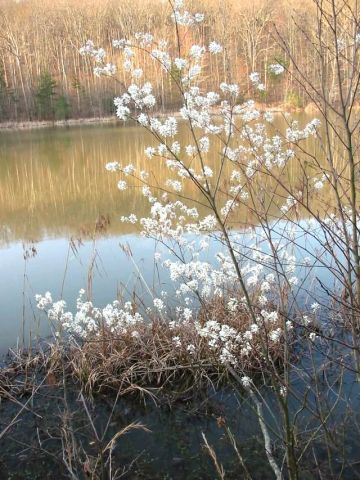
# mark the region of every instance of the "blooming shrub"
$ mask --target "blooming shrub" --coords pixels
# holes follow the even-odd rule
[[[65,311],[65,302],[51,303],[49,294],[37,299],[39,308],[50,306],[47,316],[57,322],[63,332],[86,340],[107,331],[117,335],[131,335],[136,341],[139,324],[143,328],[155,315],[174,324],[174,348],[178,348],[185,342],[175,331],[180,325],[191,324],[194,335],[206,342],[222,363],[236,365],[252,351],[269,350],[272,344],[280,344],[294,326],[288,319],[291,309],[288,299],[296,300],[296,286],[300,283],[299,268],[307,268],[301,258],[297,259],[293,251],[294,237],[291,216],[297,206],[303,203],[304,190],[296,183],[272,193],[267,190],[263,177],[270,176],[280,179],[298,153],[297,145],[312,136],[316,136],[321,124],[316,118],[302,128],[294,121],[290,121],[284,134],[272,131],[273,114],[259,110],[252,99],[239,104],[239,85],[222,82],[217,91],[203,92],[198,77],[206,65],[206,56],[222,54],[222,46],[214,40],[208,45],[192,45],[186,53],[182,47],[182,36],[188,28],[195,28],[204,21],[203,15],[186,11],[182,1],[177,0],[173,5],[172,17],[177,33],[177,48],[149,33],[136,33],[134,37],[113,40],[113,48],[120,51],[123,71],[128,74],[129,84],[122,95],[114,99],[116,114],[120,120],[132,120],[153,134],[154,143],[146,147],[144,154],[149,160],[149,171],[137,171],[135,166],[112,162],[106,165],[107,170],[120,176],[118,187],[120,191],[135,187],[128,178],[140,181],[142,192],[149,204],[149,216],[138,219],[134,211],[120,220],[139,226],[141,234],[165,245],[173,255],[156,262],[168,271],[178,305],[175,312],[170,312],[164,299],[154,295],[153,304],[140,314],[130,302],[121,305],[117,301],[101,310],[84,299],[85,292],[80,293],[76,315]],[[183,99],[179,114],[160,119],[156,114],[157,101],[152,86],[136,63],[138,52],[150,56],[176,84]],[[107,52],[89,40],[79,53],[94,58],[96,75],[114,76],[118,66],[107,61]],[[254,210],[256,222],[260,224],[255,233],[248,227],[246,235],[255,238],[247,246],[243,245],[244,232],[233,231],[239,209]],[[150,182],[151,164],[155,161],[165,163],[170,176],[160,188]],[[307,196],[320,191],[329,180],[324,173],[307,184]],[[200,259],[210,243],[219,245],[214,264]],[[191,144],[181,144],[178,138],[179,122],[184,122],[192,139]],[[208,153],[219,141],[222,146],[215,169],[209,164]],[[219,318],[214,318],[210,307],[215,297],[227,305]],[[184,194],[185,183],[193,185],[201,195],[201,202]],[[265,88],[258,73],[253,71],[249,78],[256,91]],[[198,320],[199,304],[205,312],[207,304],[210,313],[201,325]],[[286,71],[281,64],[271,64],[268,69],[278,76]],[[198,338],[185,346],[187,352],[195,353]],[[270,205],[275,207],[275,213],[269,216],[269,203],[265,197],[270,197]],[[259,205],[254,197],[264,197]],[[237,324],[234,320],[240,313],[241,321]],[[174,77],[175,66],[180,76]],[[257,356],[260,361],[264,351]]]
[[[321,120],[314,119],[302,125],[284,113],[284,128],[275,130],[272,112],[262,111],[252,99],[242,101],[239,85],[223,81],[215,91],[203,91],[200,73],[206,71],[208,56],[223,54],[222,46],[214,40],[207,45],[193,44],[185,51],[184,40],[189,28],[197,28],[205,20],[203,14],[186,11],[183,0],[169,1],[176,38],[174,45],[149,33],[138,32],[131,38],[114,39],[112,47],[120,52],[122,73],[129,79],[121,95],[114,100],[118,120],[131,120],[152,134],[153,141],[143,151],[150,167],[140,171],[132,164],[108,163],[105,168],[116,177],[120,191],[139,187],[149,206],[149,214],[141,219],[132,211],[120,221],[138,226],[140,235],[153,239],[162,249],[155,252],[154,261],[168,272],[167,292],[150,291],[153,299],[149,305],[115,301],[104,308],[96,308],[83,290],[80,294],[76,313],[67,312],[65,301],[53,302],[50,292],[36,298],[39,306],[55,325],[57,337],[64,333],[71,353],[73,372],[89,386],[109,384],[131,388],[166,384],[190,374],[193,388],[205,379],[207,386],[227,372],[245,389],[253,402],[264,440],[266,456],[277,479],[283,478],[279,465],[286,463],[290,479],[298,480],[299,462],[317,435],[329,438],[329,419],[342,397],[343,368],[359,375],[360,273],[359,223],[354,140],[358,120],[351,126],[353,107],[359,83],[352,75],[358,71],[349,59],[358,59],[359,41],[350,42],[349,35],[337,36],[338,29],[330,26],[329,35],[334,34],[334,43],[321,57],[324,37],[318,42],[321,62],[335,51],[333,60],[338,69],[340,105],[330,103],[328,93],[309,86],[325,122],[325,143],[321,142]],[[138,55],[148,55],[176,87],[182,102],[179,112],[165,117],[157,115],[159,102],[137,61]],[[284,459],[277,464],[263,410],[265,404],[273,418],[277,417],[257,389],[254,372],[268,379],[278,403],[281,420],[277,426],[277,439],[283,438]],[[106,51],[89,40],[79,52],[94,59],[96,76],[116,76],[118,64],[108,62]],[[334,402],[325,413],[318,375],[319,358],[325,359],[321,366],[325,378],[332,362],[341,371],[330,387]],[[161,185],[152,176],[152,162],[161,162],[168,170],[168,177]],[[258,72],[251,72],[249,78],[254,96],[265,91],[266,87]],[[290,74],[285,64],[273,63],[267,67],[272,76]],[[310,416],[308,436],[300,434],[303,410]],[[312,138],[324,153],[324,162],[307,145]],[[321,269],[331,276],[331,286],[317,277]],[[187,130],[190,140],[181,143],[179,125]],[[308,387],[300,396],[294,377]],[[249,221],[245,225],[240,223],[240,212],[246,212]],[[326,320],[316,321],[328,305]],[[295,67],[300,85],[307,81]],[[296,454],[299,436],[305,447]],[[341,119],[339,128],[328,112]],[[210,164],[210,153],[215,153],[217,162]],[[297,408],[294,412],[288,399],[290,395]],[[295,361],[307,363],[305,368],[298,368]],[[339,151],[348,161],[336,160]],[[334,8],[332,16],[343,15]],[[337,142],[334,148],[331,131]],[[330,389],[325,394],[327,404]]]

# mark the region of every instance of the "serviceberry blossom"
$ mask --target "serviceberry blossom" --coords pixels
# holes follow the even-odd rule
[[[223,82],[206,92],[203,73],[208,74],[212,55],[222,54],[224,48],[215,40],[203,46],[200,40],[187,48],[175,49],[171,42],[146,32],[137,32],[128,38],[113,40],[113,46],[120,61],[109,62],[105,50],[88,41],[79,51],[93,59],[95,75],[115,76],[117,65],[125,85],[121,94],[114,99],[117,118],[124,121],[131,119],[144,128],[151,137],[143,153],[144,165],[135,161],[125,166],[114,160],[106,165],[108,172],[119,172],[118,187],[122,191],[130,188],[124,178],[132,176],[131,190],[138,189],[147,210],[143,215],[131,211],[120,217],[121,222],[136,226],[140,235],[156,242],[154,260],[158,269],[163,269],[169,280],[166,291],[162,285],[139,313],[132,302],[114,302],[103,308],[97,308],[80,292],[75,313],[67,312],[65,301],[53,302],[50,292],[36,297],[38,308],[44,310],[61,331],[77,339],[93,338],[101,335],[101,327],[140,344],[142,331],[154,318],[169,321],[169,344],[175,354],[195,359],[205,347],[208,356],[223,365],[241,369],[255,358],[257,369],[265,361],[263,351],[264,345],[276,352],[296,334],[295,322],[284,320],[279,295],[292,300],[302,281],[299,265],[306,271],[305,263],[296,250],[296,233],[291,223],[304,204],[305,195],[317,195],[330,179],[321,172],[308,178],[306,193],[300,185],[288,190],[279,187],[278,179],[289,173],[287,169],[301,150],[300,142],[318,135],[321,121],[314,119],[305,125],[287,118],[287,126],[278,131],[272,112],[262,112],[253,99],[243,101],[239,84]],[[176,115],[158,115],[156,110],[163,100],[158,95],[158,86],[149,82],[140,62],[146,51],[155,67],[178,91],[182,103]],[[191,27],[197,29],[205,16],[185,10],[184,0],[174,0],[172,18],[184,32]],[[343,227],[336,215],[331,214],[323,221],[335,238],[342,239],[344,235]],[[296,313],[302,330],[309,325],[320,307],[313,303],[308,316]],[[251,72],[249,81],[260,92],[265,89],[258,72]],[[353,218],[345,205],[341,213],[347,227],[351,232]],[[273,75],[282,75],[286,70],[279,62],[267,66]],[[250,377],[241,373],[243,388],[250,389],[253,384]],[[161,179],[153,179],[154,163],[161,166]],[[184,324],[191,330],[191,336],[183,335]],[[202,37],[196,33],[187,35],[188,39]],[[307,228],[315,236],[314,224]]]
[[[281,75],[283,72],[284,74],[285,69],[282,64],[277,63],[275,64],[273,64],[269,65],[269,71],[275,75]]]
[[[324,176],[320,179],[319,179],[315,177],[313,180],[314,189],[319,190],[321,190],[324,186],[324,182],[326,181],[326,177]]]
[[[130,214],[130,215],[126,217],[127,216],[121,216],[120,220],[124,223],[136,224],[138,221],[137,216],[134,214]]]
[[[179,336],[176,336],[172,338],[173,344],[174,342],[174,346],[178,348],[182,346],[182,344]]]
[[[117,70],[115,65],[110,63],[107,63],[105,66],[101,67],[95,67],[94,70],[94,75],[99,77],[104,75],[105,76],[110,76],[115,75],[115,74]]]
[[[120,169],[120,165],[119,163],[115,161],[116,162],[111,162],[107,163],[105,167],[107,171],[113,172],[118,171]]]
[[[128,186],[126,181],[120,180],[117,185],[118,189],[121,191],[122,191],[126,190]]]
[[[129,45],[129,41],[127,39],[123,38],[124,39],[114,39],[112,42],[113,47],[119,49],[124,49],[125,47],[125,46]]]
[[[199,139],[199,148],[201,152],[207,153],[209,151],[210,145],[209,137],[205,136]]]
[[[317,313],[319,311],[321,307],[320,306],[317,302],[315,302],[311,305],[311,309],[313,313]]]
[[[194,18],[195,22],[198,23],[202,23],[204,21],[205,17],[205,15],[201,13],[195,13]]]
[[[251,387],[251,383],[252,383],[250,378],[248,376],[244,376],[241,378],[241,382],[243,386],[245,389],[249,389]]]
[[[165,305],[162,299],[158,298],[155,298],[153,301],[153,303],[155,307],[160,312],[161,312],[165,309]]]
[[[190,49],[189,51],[189,55],[195,59],[200,59],[205,52],[206,51],[205,47],[197,45],[193,45]]]
[[[145,153],[146,157],[150,159],[156,154],[156,150],[155,148],[150,146],[150,147],[145,148]]]
[[[102,48],[96,49],[93,42],[89,39],[84,46],[80,48],[79,53],[82,55],[88,55],[94,58],[95,61],[99,63],[103,62],[104,58],[105,58],[106,54],[105,50]]]
[[[279,391],[280,395],[280,396],[285,397],[287,393],[287,388],[285,386],[281,386]]]
[[[131,73],[133,78],[138,79],[140,79],[143,75],[143,70],[140,68],[135,68]]]
[[[174,10],[171,16],[172,20],[179,25],[187,26],[191,26],[197,23],[202,23],[204,20],[204,14],[200,13],[196,13],[193,15],[189,12],[187,10],[183,10],[183,2],[175,2],[174,6]]]
[[[210,53],[215,54],[217,54],[222,53],[223,49],[223,47],[218,43],[214,41],[210,42],[210,43],[208,48]]]
[[[126,302],[122,307],[117,300],[102,309],[95,307],[91,302],[84,299],[85,294],[85,290],[80,290],[77,300],[77,310],[75,314],[65,311],[66,303],[62,300],[53,303],[48,292],[43,296],[39,295],[35,296],[37,297],[40,310],[44,304],[48,309],[48,317],[54,322],[55,326],[71,336],[84,339],[92,335],[99,335],[104,327],[108,328],[110,332],[120,334],[127,334],[129,330],[143,323],[143,317],[138,313],[133,313],[133,307],[131,302]]]
[[[37,303],[37,308],[41,309],[39,310],[44,310],[52,304],[52,297],[50,292],[46,292],[43,296],[39,294],[38,293],[35,297],[35,299]]]
[[[220,85],[220,89],[225,93],[228,93],[233,96],[236,97],[239,95],[239,86],[236,84],[228,84],[224,82],[223,81]]]
[[[178,70],[182,70],[183,69],[187,66],[187,62],[186,59],[180,58],[175,58],[174,63]]]
[[[282,333],[282,331],[279,327],[278,329],[271,331],[269,335],[270,340],[272,340],[274,342],[278,342],[280,340]]]
[[[252,72],[249,76],[251,82],[256,85],[260,83],[260,76],[258,72]]]

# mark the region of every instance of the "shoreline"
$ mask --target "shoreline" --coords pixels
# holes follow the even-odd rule
[[[73,118],[66,120],[38,120],[10,121],[0,122],[0,131],[7,131],[26,130],[48,128],[67,127],[88,125],[115,124],[120,121],[114,114],[113,116],[97,117]],[[275,114],[286,113],[293,113],[306,112],[307,108],[294,108],[284,104],[272,104],[268,105],[256,102],[256,108],[263,112],[270,112]],[[162,112],[160,111],[155,114],[156,117],[162,117],[170,115],[180,119],[181,116],[179,112],[170,110]],[[218,112],[216,110],[213,112],[215,116]]]
[[[32,121],[6,122],[0,122],[0,131],[4,131],[25,130],[46,128],[53,127],[66,127],[84,125],[98,124],[109,123],[117,123],[117,120],[115,116],[111,116],[107,117],[94,117],[74,119],[49,121],[45,120],[41,121],[36,120]]]

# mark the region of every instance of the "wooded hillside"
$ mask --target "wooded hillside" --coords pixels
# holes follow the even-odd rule
[[[116,63],[111,44],[112,39],[126,37],[135,32],[148,31],[156,32],[159,37],[168,38],[172,25],[169,19],[169,3],[165,0],[146,0],[146,9],[143,0],[25,0],[21,1],[3,0],[0,5],[0,121],[10,120],[55,119],[103,116],[113,113],[113,98],[120,88],[112,79],[93,77],[91,59],[80,56],[79,49],[88,39],[94,40],[95,45],[104,47],[112,61]],[[312,2],[308,0],[301,2],[290,0],[197,0],[188,3],[189,9],[205,13],[206,21],[186,36],[186,42],[207,44],[215,39],[225,47],[221,56],[214,56],[206,67],[203,82],[207,88],[214,88],[223,81],[240,83],[243,97],[255,96],[247,77],[251,71],[259,71],[268,90],[267,94],[256,92],[257,100],[265,102],[285,102],[295,107],[301,106],[306,101],[298,86],[293,82],[290,75],[284,75],[281,79],[269,73],[268,65],[277,61],[289,65],[289,58],[278,45],[279,34],[286,40],[297,63],[307,76],[317,81],[317,67],[300,31],[311,31],[316,20]],[[139,60],[147,78],[151,80],[163,100],[162,109],[174,109],[178,100],[175,89],[168,77],[162,72],[145,56]],[[125,75],[119,62],[119,76]]]

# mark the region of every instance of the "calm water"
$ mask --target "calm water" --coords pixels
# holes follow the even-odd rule
[[[131,291],[137,281],[133,266],[118,244],[129,243],[135,259],[147,281],[152,283],[154,242],[139,237],[133,226],[125,225],[120,222],[120,216],[133,212],[140,216],[147,213],[147,203],[136,188],[130,188],[124,192],[119,192],[116,186],[118,178],[116,174],[107,172],[104,167],[107,162],[118,161],[124,165],[132,162],[138,169],[149,168],[149,162],[144,156],[144,147],[153,144],[151,137],[137,126],[107,125],[0,133],[0,322],[1,328],[0,347],[1,351],[22,341],[24,333],[47,335],[50,326],[44,320],[40,320],[34,304],[34,294],[50,290],[55,298],[63,297],[73,306],[79,289],[87,286],[89,269],[95,257],[93,272],[93,296],[96,303],[102,305],[113,300],[124,288]],[[152,160],[152,174],[158,185],[162,185],[168,177],[167,171],[156,160]],[[249,212],[243,208],[235,228],[251,224],[253,220]],[[104,217],[110,221],[105,230],[97,233],[95,244],[93,239],[96,226]],[[292,182],[299,174],[298,167],[294,166],[287,171],[285,181]],[[189,188],[184,192],[194,199],[195,192]],[[216,171],[216,157],[208,159]],[[271,191],[271,180],[264,179]],[[185,141],[187,135],[185,131],[180,134]],[[306,122],[310,119],[305,117],[299,120]],[[278,124],[285,122],[281,119],[277,119]]]
[[[134,290],[146,301],[147,294],[132,263],[120,247],[129,244],[135,262],[148,284],[167,289],[166,277],[155,277],[153,265],[154,241],[138,236],[134,226],[120,223],[120,216],[134,211],[138,216],[147,214],[148,205],[135,187],[120,193],[116,187],[118,176],[104,169],[105,163],[116,160],[123,164],[133,163],[138,169],[149,168],[149,161],[144,159],[144,147],[152,144],[152,138],[135,126],[105,126],[0,133],[0,353],[24,341],[26,345],[37,336],[46,337],[50,332],[48,321],[35,309],[34,294],[50,290],[56,300],[62,296],[73,310],[79,289],[91,286],[95,303],[100,306]],[[222,415],[240,443],[245,460],[257,479],[273,478],[264,457],[262,442],[257,440],[258,430],[257,422],[246,399],[224,389],[217,392],[209,392],[207,403],[168,411],[157,408],[143,409],[132,403],[119,403],[109,432],[110,436],[133,420],[141,421],[151,430],[151,434],[139,431],[130,433],[117,449],[117,461],[124,465],[143,452],[135,468],[141,473],[138,478],[194,478],[215,478],[214,467],[202,447],[201,431],[205,433],[227,471],[227,478],[239,478],[239,467],[233,450],[224,439],[224,433],[215,420]],[[14,441],[2,440],[3,475],[11,476],[20,469],[22,478],[43,478],[59,466],[52,463],[51,457],[42,458],[37,451],[25,453],[21,443],[25,437],[34,444],[38,442],[39,420],[26,410],[13,435]],[[58,428],[58,415],[63,403],[52,390],[51,399],[41,395],[35,406],[44,425],[40,424],[40,431]],[[98,431],[106,424],[109,406],[100,400],[99,405],[93,405]],[[248,210],[242,209],[233,226],[238,230],[256,223]],[[167,171],[154,159],[152,165],[153,177],[161,187],[168,177]],[[350,432],[345,443],[349,457],[357,459],[358,437]],[[283,181],[294,184],[301,176],[299,165],[291,165],[284,173]],[[17,413],[17,405],[8,402],[2,412],[3,426]],[[91,439],[92,432],[83,429],[84,420],[79,413],[76,420],[82,428],[79,432]],[[329,272],[318,270],[317,275],[324,284],[329,280]],[[212,262],[215,247],[211,245],[204,258]],[[271,195],[274,185],[268,177],[263,181]],[[272,389],[263,392],[267,402],[272,402]],[[356,410],[358,398],[356,389],[352,399],[352,407]],[[185,193],[196,201],[195,192],[188,188]],[[216,172],[216,155],[208,160]],[[293,384],[301,392],[305,385],[298,381]],[[76,391],[71,405],[78,411]],[[347,388],[351,393],[354,383],[350,377]],[[244,234],[243,244],[248,245],[248,237]],[[319,448],[318,459],[326,454]],[[354,478],[350,475],[345,471],[342,478]],[[186,131],[180,134],[186,140]],[[89,270],[92,274],[89,285]]]

